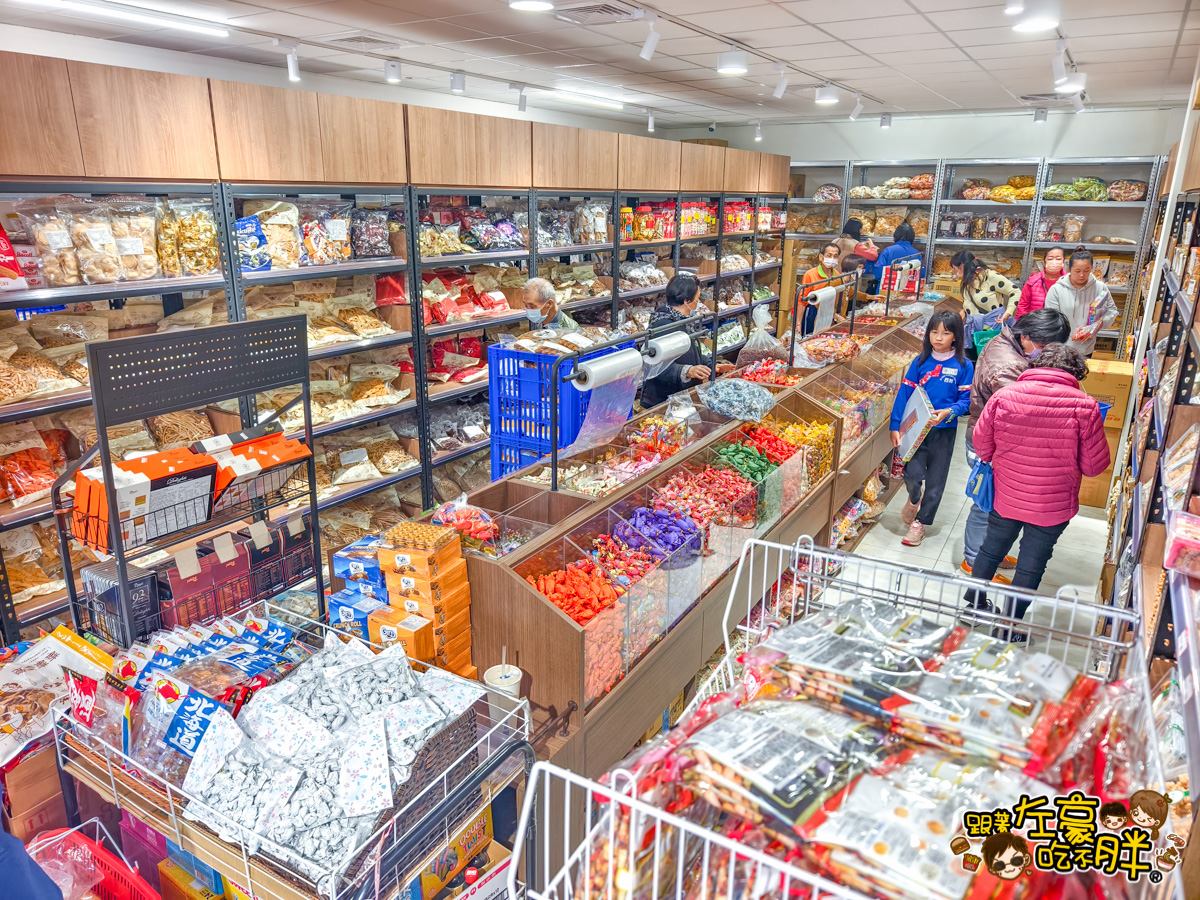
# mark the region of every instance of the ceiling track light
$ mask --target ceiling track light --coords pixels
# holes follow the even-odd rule
[[[1030,0],[1025,6],[1022,17],[1013,26],[1013,30],[1019,33],[1038,33],[1052,30],[1057,28],[1061,18],[1058,0]]]
[[[1074,93],[1076,94],[1081,93],[1085,90],[1087,82],[1087,75],[1086,73],[1075,70],[1061,83],[1056,85],[1055,89],[1057,93],[1069,94]]]
[[[762,135],[761,124],[757,124],[755,127],[755,132],[754,139],[757,143],[762,141]]]
[[[518,112],[522,113],[526,112],[527,106],[527,98],[525,94],[525,85],[517,83],[508,83],[509,90],[518,90],[518,97],[517,104]]]
[[[288,76],[290,82],[299,82],[301,78],[298,61],[298,54],[296,50],[291,50],[286,56]]]
[[[555,8],[554,3],[549,0],[509,0],[509,7],[514,10],[523,11],[536,12],[549,11]]]
[[[1048,115],[1047,109],[1043,108],[1039,108],[1035,110],[1034,117],[1034,123],[1037,125],[1041,125],[1046,123]]]
[[[717,73],[724,75],[745,75],[748,70],[748,54],[743,50],[732,48],[718,55]]]
[[[856,121],[863,111],[864,106],[860,95],[856,93],[854,96],[856,103],[855,107],[849,115],[849,119],[852,121]]]
[[[773,92],[773,96],[777,99],[782,99],[789,83],[789,79],[787,76],[787,64],[784,62],[777,62],[774,67],[779,77]]]
[[[1006,15],[1018,15],[1024,12],[1025,8],[1025,4],[1024,0],[1005,0],[1005,7],[1004,11]]]
[[[1052,57],[1052,70],[1054,78],[1054,83],[1056,86],[1064,83],[1068,77],[1066,70],[1065,53],[1059,51],[1056,55]]]
[[[652,134],[655,130],[655,119],[654,114],[651,110],[649,113],[648,111],[647,132]]]
[[[880,118],[880,127],[883,129],[890,129],[892,125],[892,114],[882,114]]]
[[[649,22],[649,31],[639,54],[640,58],[646,61],[650,61],[653,57],[661,36],[654,28],[655,23],[655,19],[651,18]]]
[[[385,60],[384,65],[384,77],[386,82],[390,84],[400,84],[402,77],[401,62],[394,60]]]
[[[466,84],[465,75],[462,71],[455,71],[451,73],[450,86],[451,92],[458,94],[464,93]]]
[[[1083,101],[1082,93],[1077,93],[1071,97],[1071,102],[1076,114],[1080,114],[1085,112],[1086,108]]]
[[[215,37],[229,37],[229,32],[227,28],[200,19],[142,8],[121,3],[112,3],[101,0],[35,0],[39,5],[56,9],[74,11],[152,26],[190,32]]]
[[[839,102],[838,88],[830,84],[826,84],[815,89],[815,102],[820,105],[832,105]]]

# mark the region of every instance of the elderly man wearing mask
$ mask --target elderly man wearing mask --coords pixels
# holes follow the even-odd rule
[[[527,315],[531,328],[558,328],[570,330],[578,330],[579,326],[573,319],[559,309],[554,287],[548,280],[541,278],[531,278],[523,285],[523,291]]]

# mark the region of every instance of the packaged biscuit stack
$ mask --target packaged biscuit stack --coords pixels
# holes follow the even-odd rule
[[[417,617],[429,621],[432,634],[432,651],[428,659],[438,667],[471,679],[478,678],[471,659],[470,590],[460,536],[456,529],[404,521],[387,532],[385,545],[378,548],[378,562],[383,574],[390,611],[378,610],[371,614],[379,624],[370,626],[373,641],[377,629],[382,634],[386,618]]]

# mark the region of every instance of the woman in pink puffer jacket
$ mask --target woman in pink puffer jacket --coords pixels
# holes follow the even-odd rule
[[[994,505],[988,521],[987,534],[973,566],[973,577],[989,582],[1018,537],[1022,535],[1012,587],[1037,591],[1057,540],[1079,509],[1078,495],[1082,477],[1099,475],[1110,465],[1110,455],[1098,403],[1081,389],[1079,383],[1087,374],[1086,364],[1078,352],[1064,344],[1048,344],[1014,383],[998,390],[986,403],[973,432],[974,449],[980,459],[993,465]],[[966,600],[975,608],[990,609],[990,604],[976,592],[969,590]],[[1015,615],[1022,619],[1030,602],[1017,601]],[[1013,633],[1009,640],[1024,641],[1027,635]]]

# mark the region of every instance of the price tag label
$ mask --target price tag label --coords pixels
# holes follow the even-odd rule
[[[198,557],[195,548],[189,547],[177,551],[174,555],[175,562],[182,579],[189,579],[199,575],[201,570]]]
[[[474,441],[481,440],[486,436],[482,428],[474,425],[465,425],[462,430],[465,436]]]
[[[218,560],[223,563],[228,563],[237,557],[237,551],[231,534],[227,532],[219,535],[214,538],[213,543],[214,550]]]

